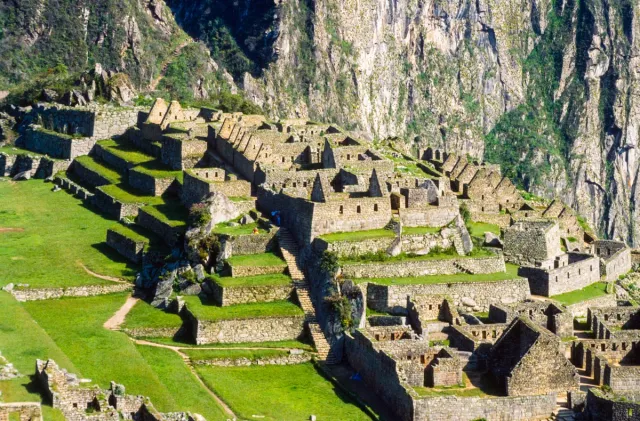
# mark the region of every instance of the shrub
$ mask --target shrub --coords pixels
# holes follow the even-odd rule
[[[320,268],[331,276],[333,277],[338,271],[339,267],[340,267],[337,254],[335,252],[325,251],[321,257]]]
[[[471,214],[465,202],[464,204],[461,204],[459,210],[465,224],[467,224],[472,221],[471,220]]]
[[[208,224],[211,220],[211,216],[208,209],[206,205],[202,203],[199,203],[192,205],[189,211],[189,226],[202,227]]]
[[[354,325],[352,317],[352,307],[351,302],[347,296],[342,296],[336,292],[326,297],[325,301],[329,304],[340,320],[343,331],[347,331],[351,329]]]

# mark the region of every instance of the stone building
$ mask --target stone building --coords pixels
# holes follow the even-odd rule
[[[559,304],[542,301],[538,301],[528,300],[520,303],[504,304],[495,304],[490,306],[489,313],[489,318],[492,322],[499,323],[509,323],[516,318],[522,317],[527,318],[538,325],[548,330],[562,338],[573,336],[573,315],[566,307]]]
[[[560,245],[560,232],[558,224],[547,220],[528,220],[516,222],[504,232],[504,256],[507,261],[522,265],[528,265],[536,267],[551,267],[555,258],[561,255],[562,251]]]
[[[607,281],[613,281],[617,280],[619,276],[624,275],[630,271],[632,267],[631,250],[624,242],[607,240],[596,240],[592,245],[592,253],[600,258],[600,271]]]
[[[522,396],[530,394],[554,392],[565,392],[571,390],[577,390],[579,385],[579,377],[575,367],[566,359],[561,350],[561,343],[560,338],[526,318],[521,317],[513,320],[492,348],[489,360],[489,370],[508,396]]]

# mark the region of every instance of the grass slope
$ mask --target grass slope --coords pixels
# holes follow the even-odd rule
[[[195,386],[187,382],[183,384],[173,384],[170,375],[177,376],[181,373],[171,360],[159,357],[162,361],[156,365],[152,358],[147,361],[148,354],[142,355],[134,343],[123,333],[106,330],[102,326],[125,302],[127,294],[114,294],[99,297],[64,299],[40,302],[31,302],[24,305],[32,316],[43,328],[79,370],[82,376],[89,378],[103,387],[107,387],[111,380],[124,384],[128,393],[149,396],[158,410],[165,412],[188,410],[186,403],[191,401]],[[214,406],[215,402],[210,399],[207,405]]]
[[[226,307],[219,307],[212,305],[204,305],[198,296],[185,296],[184,299],[188,308],[194,315],[198,319],[213,321],[218,320],[245,319],[260,318],[281,317],[300,316],[304,314],[301,308],[289,301],[278,301],[262,303],[239,304]]]
[[[230,368],[198,366],[196,369],[206,384],[216,392],[233,410],[242,419],[282,420],[307,420],[312,413],[320,420],[348,420],[353,421],[370,420],[369,416],[333,386],[331,382],[320,375],[311,363],[283,366],[236,367]]]
[[[16,183],[0,179],[0,228],[14,228],[25,231],[0,232],[0,287],[9,283],[21,283],[28,284],[32,287],[63,287],[93,284],[104,284],[109,282],[91,276],[84,271],[79,263],[82,263],[98,274],[120,277],[134,277],[135,268],[105,244],[106,231],[115,222],[99,215],[84,207],[82,201],[63,192],[51,193],[51,185],[38,180],[33,180]]]
[[[590,299],[595,298],[606,295],[607,282],[597,282],[582,289],[573,291],[558,295],[549,297],[560,302],[566,305],[570,305],[585,301]]]
[[[137,328],[153,328],[178,327],[182,325],[182,320],[179,315],[165,312],[154,307],[144,301],[140,300],[136,304],[131,310],[126,317],[125,322],[121,327],[130,329]]]
[[[279,266],[286,267],[286,262],[281,258],[273,253],[260,253],[262,254],[240,255],[231,257],[226,261],[232,266],[249,266],[256,267]]]

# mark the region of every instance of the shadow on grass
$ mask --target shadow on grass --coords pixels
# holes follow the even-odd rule
[[[26,391],[30,394],[36,394],[40,395],[41,399],[41,403],[50,406],[53,404],[46,394],[44,389],[38,380],[35,374],[29,376],[30,382],[23,385]]]
[[[126,269],[123,273],[123,276],[133,278],[135,277],[140,268],[139,266],[131,262],[105,243],[105,242],[100,243],[92,244],[92,248],[101,253],[111,260],[118,263],[122,263],[126,265]]]

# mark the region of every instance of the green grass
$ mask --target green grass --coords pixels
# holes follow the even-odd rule
[[[151,206],[146,206],[140,209],[142,211],[150,215],[172,227],[176,228],[183,227],[186,229],[188,215],[188,211],[184,207],[177,203],[168,203],[164,204]]]
[[[607,282],[597,282],[582,289],[565,293],[558,295],[550,297],[551,298],[562,303],[566,305],[570,305],[585,301],[594,298],[606,295]]]
[[[312,413],[320,420],[346,420],[357,421],[371,419],[362,410],[347,397],[340,393],[329,380],[320,375],[311,363],[287,366],[215,367],[196,366],[196,369],[206,384],[216,392],[241,419],[284,420],[307,420]]]
[[[42,398],[40,386],[34,383],[30,377],[20,377],[22,378],[13,379],[9,381],[0,381],[0,392],[4,400],[0,400],[0,402],[7,402],[11,403],[18,402],[42,402],[42,409],[43,419],[47,421],[65,421],[65,418],[61,411],[54,409],[46,402]],[[32,367],[35,370],[35,360]],[[11,417],[8,421],[13,421]],[[20,421],[19,418],[15,421]]]
[[[218,349],[214,350],[210,349],[204,349],[200,350],[196,349],[183,350],[183,352],[190,357],[192,361],[222,359],[233,359],[246,358],[253,361],[263,358],[280,357],[284,357],[289,355],[288,351],[273,349]]]
[[[116,171],[100,162],[96,161],[92,157],[84,155],[76,158],[75,163],[80,165],[89,170],[100,175],[112,184],[117,184],[122,182],[122,178],[120,174]]]
[[[470,397],[488,397],[487,393],[478,388],[464,389],[458,387],[444,388],[416,387],[413,389],[422,397],[447,396]]]
[[[236,343],[220,343],[213,345],[210,344],[198,346],[191,343],[181,341],[180,338],[147,338],[145,339],[159,344],[183,347],[186,349],[196,349],[205,347],[208,348],[215,347],[216,349],[225,348],[272,348],[295,349],[299,349],[311,352],[315,350],[312,345],[298,340],[272,341],[268,342]]]
[[[485,223],[479,222],[468,222],[467,227],[471,236],[475,237],[484,238],[484,232],[490,232],[498,236],[501,234],[501,230],[499,226],[494,224]]]
[[[435,234],[440,232],[441,228],[439,227],[403,227],[402,230],[402,235],[408,236],[409,235],[418,235]]]
[[[165,200],[161,197],[143,195],[129,187],[127,184],[122,183],[115,185],[110,185],[102,186],[98,188],[108,195],[121,202],[130,204],[153,205],[160,205],[165,203]]]
[[[124,333],[104,329],[102,325],[122,306],[126,299],[127,294],[114,294],[99,297],[65,299],[25,303],[24,307],[74,364],[77,369],[72,370],[80,376],[89,378],[102,387],[108,387],[110,381],[114,380],[124,385],[129,394],[149,396],[158,410],[165,412],[187,410],[186,403],[192,402],[199,387],[195,379],[187,377],[188,371],[177,354],[175,359],[166,354],[141,351]],[[210,399],[205,405],[213,407],[215,403]],[[206,393],[199,393],[202,399],[208,398]],[[173,383],[179,379],[181,383]]]
[[[380,229],[371,230],[348,232],[341,232],[323,235],[318,238],[320,238],[328,243],[344,241],[351,242],[357,242],[371,239],[386,238],[394,238],[395,234],[392,230]]]
[[[17,147],[13,145],[7,145],[5,146],[0,146],[0,153],[4,153],[8,155],[25,155],[42,156],[42,154],[41,154]]]
[[[153,368],[154,372],[161,383],[174,398],[176,405],[185,410],[202,415],[209,421],[226,420],[230,418],[207,391],[199,384],[195,376],[189,369],[179,355],[171,350],[145,346],[136,346],[137,350],[147,363]],[[153,402],[156,407],[161,407],[158,403]]]
[[[233,266],[238,267],[247,266],[258,267],[262,267],[279,266],[286,267],[286,262],[280,257],[273,253],[262,253],[258,254],[235,256],[227,259],[227,263]]]
[[[136,149],[132,146],[128,145],[123,142],[119,142],[114,140],[104,140],[97,143],[114,155],[135,165],[138,165],[152,161],[156,158],[145,154]]]
[[[175,171],[168,168],[163,164],[157,160],[155,161],[146,162],[140,165],[133,168],[132,170],[140,173],[145,174],[157,179],[177,179],[181,184],[183,181],[183,173],[181,170]]]
[[[213,281],[223,287],[240,287],[263,286],[276,286],[289,285],[292,281],[289,276],[282,274],[271,274],[267,275],[262,275],[243,277],[228,277],[212,276]]]
[[[182,320],[179,315],[166,312],[153,307],[144,301],[140,300],[136,304],[131,310],[126,317],[125,322],[121,327],[129,329],[140,328],[151,328],[180,327],[182,324]]]
[[[215,226],[212,232],[217,234],[221,234],[233,236],[248,235],[252,235],[254,228],[258,228],[259,234],[264,234],[268,232],[259,226],[258,222],[248,224],[235,226],[231,226],[226,223],[222,223]]]
[[[381,278],[364,278],[353,280],[358,283],[369,282],[384,285],[408,285],[431,284],[441,284],[465,282],[491,282],[507,280],[512,280],[518,277],[518,266],[510,264],[506,264],[506,272],[500,272],[488,274],[464,274],[464,273],[452,275],[431,275],[415,277]]]
[[[143,233],[140,228],[134,225],[126,225],[119,223],[114,225],[109,228],[110,230],[122,235],[136,242],[143,242],[148,243],[151,241],[148,236]]]
[[[0,227],[21,229],[25,231],[7,232],[0,232],[0,287],[9,283],[19,283],[28,284],[32,287],[63,287],[96,284],[109,284],[111,282],[96,278],[86,273],[80,264],[86,265],[90,270],[103,275],[131,278],[135,275],[136,268],[105,244],[106,232],[115,222],[88,210],[80,200],[63,192],[51,193],[51,185],[37,179],[16,183],[0,181]]]
[[[184,298],[189,310],[199,319],[213,321],[220,320],[243,319],[278,317],[300,316],[304,314],[301,308],[289,301],[277,301],[265,303],[259,303],[241,304],[224,307],[219,307],[211,305],[206,305],[201,302],[200,298],[193,296],[188,296]]]

